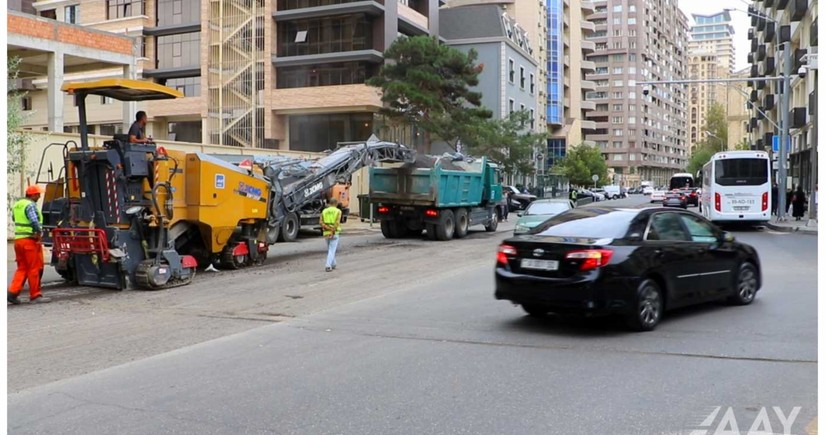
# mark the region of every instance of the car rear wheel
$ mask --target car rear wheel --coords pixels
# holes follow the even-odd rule
[[[548,309],[539,305],[531,304],[521,304],[522,309],[531,317],[545,317],[549,313]]]
[[[736,282],[736,286],[734,290],[734,294],[729,298],[730,302],[736,305],[747,305],[753,302],[758,288],[758,284],[756,268],[750,262],[746,262],[740,267]]]
[[[658,324],[662,315],[664,306],[662,292],[656,282],[651,279],[645,279],[639,286],[637,292],[637,299],[634,312],[629,315],[627,319],[628,326],[637,331],[652,331]]]

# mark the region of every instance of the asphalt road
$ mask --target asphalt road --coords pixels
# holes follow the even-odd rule
[[[786,416],[801,407],[789,431],[802,434],[816,413],[816,237],[751,230],[735,232],[736,237],[759,249],[766,283],[752,306],[732,307],[713,304],[672,313],[651,333],[628,333],[613,319],[568,322],[527,318],[517,307],[493,299],[492,267],[494,247],[507,234],[475,232],[467,239],[442,243],[415,240],[385,241],[375,234],[352,236],[341,257],[339,270],[329,275],[313,271],[323,254],[317,239],[295,244],[295,253],[258,269],[203,278],[193,285],[166,292],[88,293],[86,297],[9,311],[9,382],[8,433],[148,434],[172,433],[383,434],[391,433],[500,434],[688,433],[696,429],[714,433],[725,418],[746,433],[766,406],[767,429],[782,434],[782,421],[773,406]],[[613,205],[643,205],[637,197]]]

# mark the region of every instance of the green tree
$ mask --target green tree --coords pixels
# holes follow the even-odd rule
[[[583,144],[573,147],[569,147],[565,156],[557,165],[560,171],[569,181],[573,185],[585,186],[593,184],[592,175],[598,175],[601,181],[607,180],[607,165],[601,152],[598,148]]]
[[[743,138],[739,143],[735,145],[735,150],[750,150],[750,145],[747,139]]]
[[[727,149],[728,137],[728,126],[726,110],[724,106],[717,102],[713,102],[709,108],[705,118],[704,131],[712,133],[711,135],[708,135],[705,141],[701,142],[701,146],[705,146],[709,147],[717,152],[723,151]]]
[[[440,43],[435,36],[398,37],[384,53],[386,61],[377,75],[367,81],[368,85],[381,88],[384,107],[380,112],[393,121],[417,125],[425,131],[425,152],[430,152],[433,134],[453,147],[470,126],[477,126],[480,120],[488,119],[493,115],[488,109],[481,107],[481,93],[469,89],[478,85],[482,66],[475,64],[477,53],[473,50],[466,54],[454,48]]]
[[[8,79],[7,112],[7,181],[11,182],[15,177],[19,177],[25,171],[25,159],[24,151],[31,139],[29,135],[21,129],[27,115],[22,109],[22,100],[26,94],[18,89],[17,82],[19,75],[20,58],[8,58]],[[7,207],[9,211],[17,194],[9,190],[7,194]]]
[[[478,156],[484,155],[503,166],[503,171],[508,174],[514,174],[531,175],[535,170],[533,158],[533,151],[537,149],[544,149],[548,135],[532,132],[528,126],[536,120],[530,120],[530,113],[526,110],[512,112],[507,118],[500,120],[475,120],[475,124],[463,124],[470,127],[462,129],[460,135],[470,154]]]
[[[687,167],[687,172],[692,174],[696,174],[711,158],[717,151],[709,146],[703,146],[694,150],[689,160]]]

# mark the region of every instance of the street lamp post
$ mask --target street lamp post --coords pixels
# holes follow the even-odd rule
[[[714,138],[718,140],[720,145],[718,150],[719,152],[724,151],[725,147],[726,149],[726,144],[724,144],[722,138],[721,138],[715,134],[709,131],[705,131],[705,133],[709,136]]]

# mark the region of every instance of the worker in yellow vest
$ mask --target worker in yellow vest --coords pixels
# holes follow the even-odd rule
[[[336,268],[336,263],[335,256],[339,240],[342,212],[337,206],[339,201],[333,197],[328,201],[328,205],[322,212],[320,222],[323,231],[323,235],[326,241],[328,249],[328,253],[326,263],[326,272],[330,272]]]
[[[15,226],[15,235],[14,248],[17,266],[7,297],[8,301],[13,304],[20,304],[19,295],[26,281],[28,281],[30,302],[46,302],[50,300],[41,295],[41,277],[44,266],[43,250],[41,242],[43,218],[42,213],[37,206],[41,194],[40,187],[33,185],[26,188],[26,197],[16,202],[12,209],[13,219]]]

